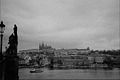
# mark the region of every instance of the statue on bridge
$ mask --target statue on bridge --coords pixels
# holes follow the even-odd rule
[[[17,30],[17,26],[15,24],[13,30],[15,31],[10,35],[8,45],[9,43],[9,45],[6,51],[6,54],[10,56],[17,56],[17,51],[18,41]]]
[[[4,80],[19,80],[18,71],[18,62],[17,51],[18,41],[17,30],[17,26],[15,25],[14,24],[13,33],[10,35],[8,44],[9,44],[8,48],[6,48],[5,62],[4,65]]]

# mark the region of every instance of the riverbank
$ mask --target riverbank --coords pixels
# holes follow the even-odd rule
[[[120,68],[120,67],[116,66],[109,66],[106,64],[90,64],[92,65],[88,65],[84,66],[86,65],[81,66],[83,65],[79,66],[68,65],[66,66],[61,65],[57,66],[59,65],[55,66],[57,65],[50,66],[49,65],[47,66],[19,66],[20,70],[22,68],[43,68],[56,69],[109,69]]]

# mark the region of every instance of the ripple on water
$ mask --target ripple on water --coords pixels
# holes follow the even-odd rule
[[[76,69],[62,70],[54,70],[42,69],[45,71],[41,73],[32,73],[28,72],[32,69],[27,69],[27,68],[25,69],[20,69],[19,71],[19,75],[20,79],[120,79],[120,78],[119,74],[120,76],[120,71],[119,69],[107,70],[97,70],[83,69]]]

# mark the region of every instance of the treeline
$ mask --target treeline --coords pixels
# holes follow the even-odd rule
[[[103,54],[114,55],[119,55],[120,57],[120,49],[116,50],[93,50],[90,52],[100,52],[98,53]]]

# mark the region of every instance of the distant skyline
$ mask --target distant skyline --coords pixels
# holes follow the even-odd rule
[[[119,0],[1,0],[0,5],[0,21],[3,20],[3,21],[6,26],[3,42],[3,47],[4,49],[6,45],[7,46],[8,39],[12,31],[13,26],[15,23],[18,27],[19,44],[18,47],[19,50],[26,49],[34,49],[39,47],[39,43],[43,43],[42,42],[46,43],[54,48],[85,48],[90,47],[90,49],[106,50],[111,49],[120,49],[120,42],[119,33],[120,35],[119,29],[120,31],[119,16],[120,13],[119,8]]]

